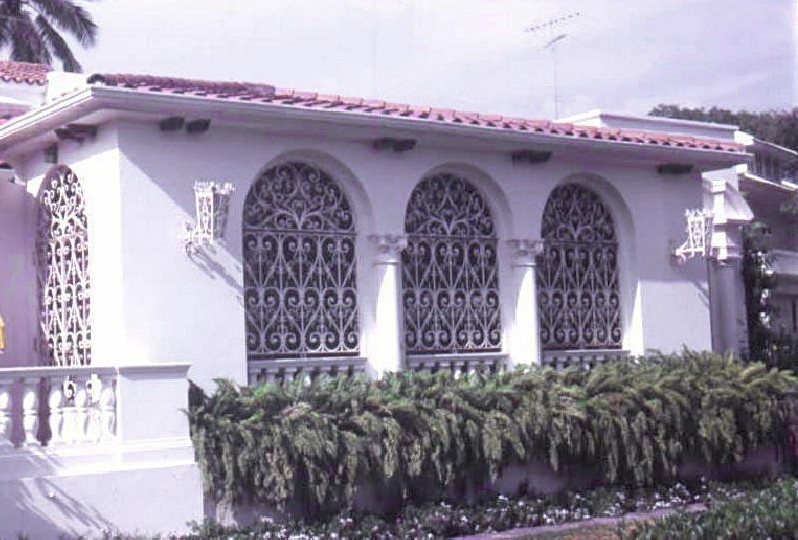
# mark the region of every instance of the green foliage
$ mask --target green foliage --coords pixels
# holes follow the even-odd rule
[[[773,267],[773,257],[771,251],[771,231],[767,225],[758,220],[743,228],[743,276],[745,285],[749,341],[749,356],[771,366],[777,362],[776,351],[777,336],[772,327],[773,314],[772,297],[772,290],[776,285],[776,273]]]
[[[679,513],[661,519],[652,524],[645,524],[633,530],[629,537],[642,540],[720,539],[724,538],[737,539],[772,538],[789,539],[798,537],[798,480],[787,479],[749,495],[715,505],[706,512],[698,514]]]
[[[194,525],[192,534],[180,538],[186,540],[281,539],[372,539],[387,540],[458,537],[476,534],[503,531],[516,528],[556,525],[599,517],[619,518],[630,512],[644,512],[652,510],[675,509],[696,503],[708,504],[713,501],[736,499],[755,489],[762,489],[761,485],[742,482],[723,484],[701,482],[694,485],[676,484],[668,486],[621,489],[600,488],[579,493],[571,492],[551,497],[487,497],[473,504],[428,503],[404,508],[396,516],[385,517],[346,511],[321,522],[294,521],[279,523],[268,520],[244,528],[224,527],[210,521]]]
[[[726,463],[741,459],[749,447],[780,441],[785,437],[785,409],[780,398],[796,381],[791,375],[756,364],[747,366],[731,358],[685,351],[682,355],[653,357],[640,361],[620,361],[588,371],[573,369],[562,371],[531,369],[496,375],[477,374],[459,380],[446,375],[395,374],[378,381],[338,378],[322,379],[310,386],[296,385],[241,388],[219,379],[216,393],[209,397],[194,386],[189,414],[193,440],[208,491],[218,499],[228,501],[253,499],[282,508],[299,506],[307,513],[321,515],[350,507],[355,487],[366,480],[405,503],[441,499],[445,486],[490,485],[508,463],[545,460],[556,470],[566,465],[596,465],[608,482],[648,485],[669,475],[686,455],[699,455],[714,463]]]
[[[664,117],[709,122],[737,125],[742,130],[752,134],[756,137],[798,151],[798,107],[788,110],[773,110],[761,112],[757,112],[742,110],[736,112],[726,109],[716,107],[706,108],[692,108],[669,104],[660,104],[649,112],[650,116]]]
[[[61,61],[64,70],[70,72],[79,72],[83,69],[75,57],[67,38],[85,47],[93,46],[96,41],[98,29],[90,13],[75,0],[0,0],[0,49],[8,48],[11,61],[39,63],[51,65],[55,59]]]

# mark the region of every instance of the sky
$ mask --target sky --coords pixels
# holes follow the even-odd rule
[[[86,72],[134,73],[267,83],[295,89],[530,118],[560,118],[593,109],[643,114],[659,103],[761,110],[798,106],[798,0],[99,0],[85,4],[100,27],[99,42],[93,49],[76,52]],[[577,13],[563,22],[531,31],[525,30]],[[564,35],[547,49],[548,42]]]

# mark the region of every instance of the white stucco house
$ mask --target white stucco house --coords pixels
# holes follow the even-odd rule
[[[372,376],[403,369],[501,369],[523,364],[592,364],[619,355],[690,349],[738,350],[746,340],[739,264],[739,224],[752,219],[735,182],[701,176],[747,163],[751,154],[728,131],[711,125],[596,113],[562,122],[521,119],[281,89],[265,84],[230,83],[138,75],[54,73],[42,66],[2,62],[0,70],[3,121],[0,132],[0,311],[6,323],[7,342],[0,370],[0,535],[20,530],[76,533],[102,526],[163,532],[203,516],[201,488],[185,421],[187,377],[211,390],[216,376],[246,384],[316,372],[365,372]],[[698,226],[688,242],[685,211],[713,210],[711,243]]]

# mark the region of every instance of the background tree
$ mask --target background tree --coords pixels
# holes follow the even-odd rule
[[[659,104],[649,112],[650,116],[664,117],[718,123],[732,124],[760,139],[765,140],[798,151],[798,107],[791,109],[777,109],[759,112],[754,112],[742,110],[736,112],[714,106],[709,108],[695,108],[683,107],[673,104]]]
[[[74,0],[0,0],[0,50],[10,48],[10,60],[51,65],[54,58],[61,61],[64,71],[79,73],[82,69],[63,35],[69,35],[84,47],[93,46],[96,41],[98,29],[89,12],[82,7]]]

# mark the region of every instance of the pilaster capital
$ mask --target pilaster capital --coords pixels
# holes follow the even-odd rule
[[[536,266],[536,257],[544,252],[544,244],[543,240],[537,239],[512,239],[507,241],[508,245],[512,249],[513,257],[512,265],[518,267],[532,267]]]
[[[375,264],[398,264],[401,260],[401,252],[406,248],[408,244],[406,236],[402,235],[382,234],[384,235],[369,235],[368,238],[375,247],[376,253]]]

